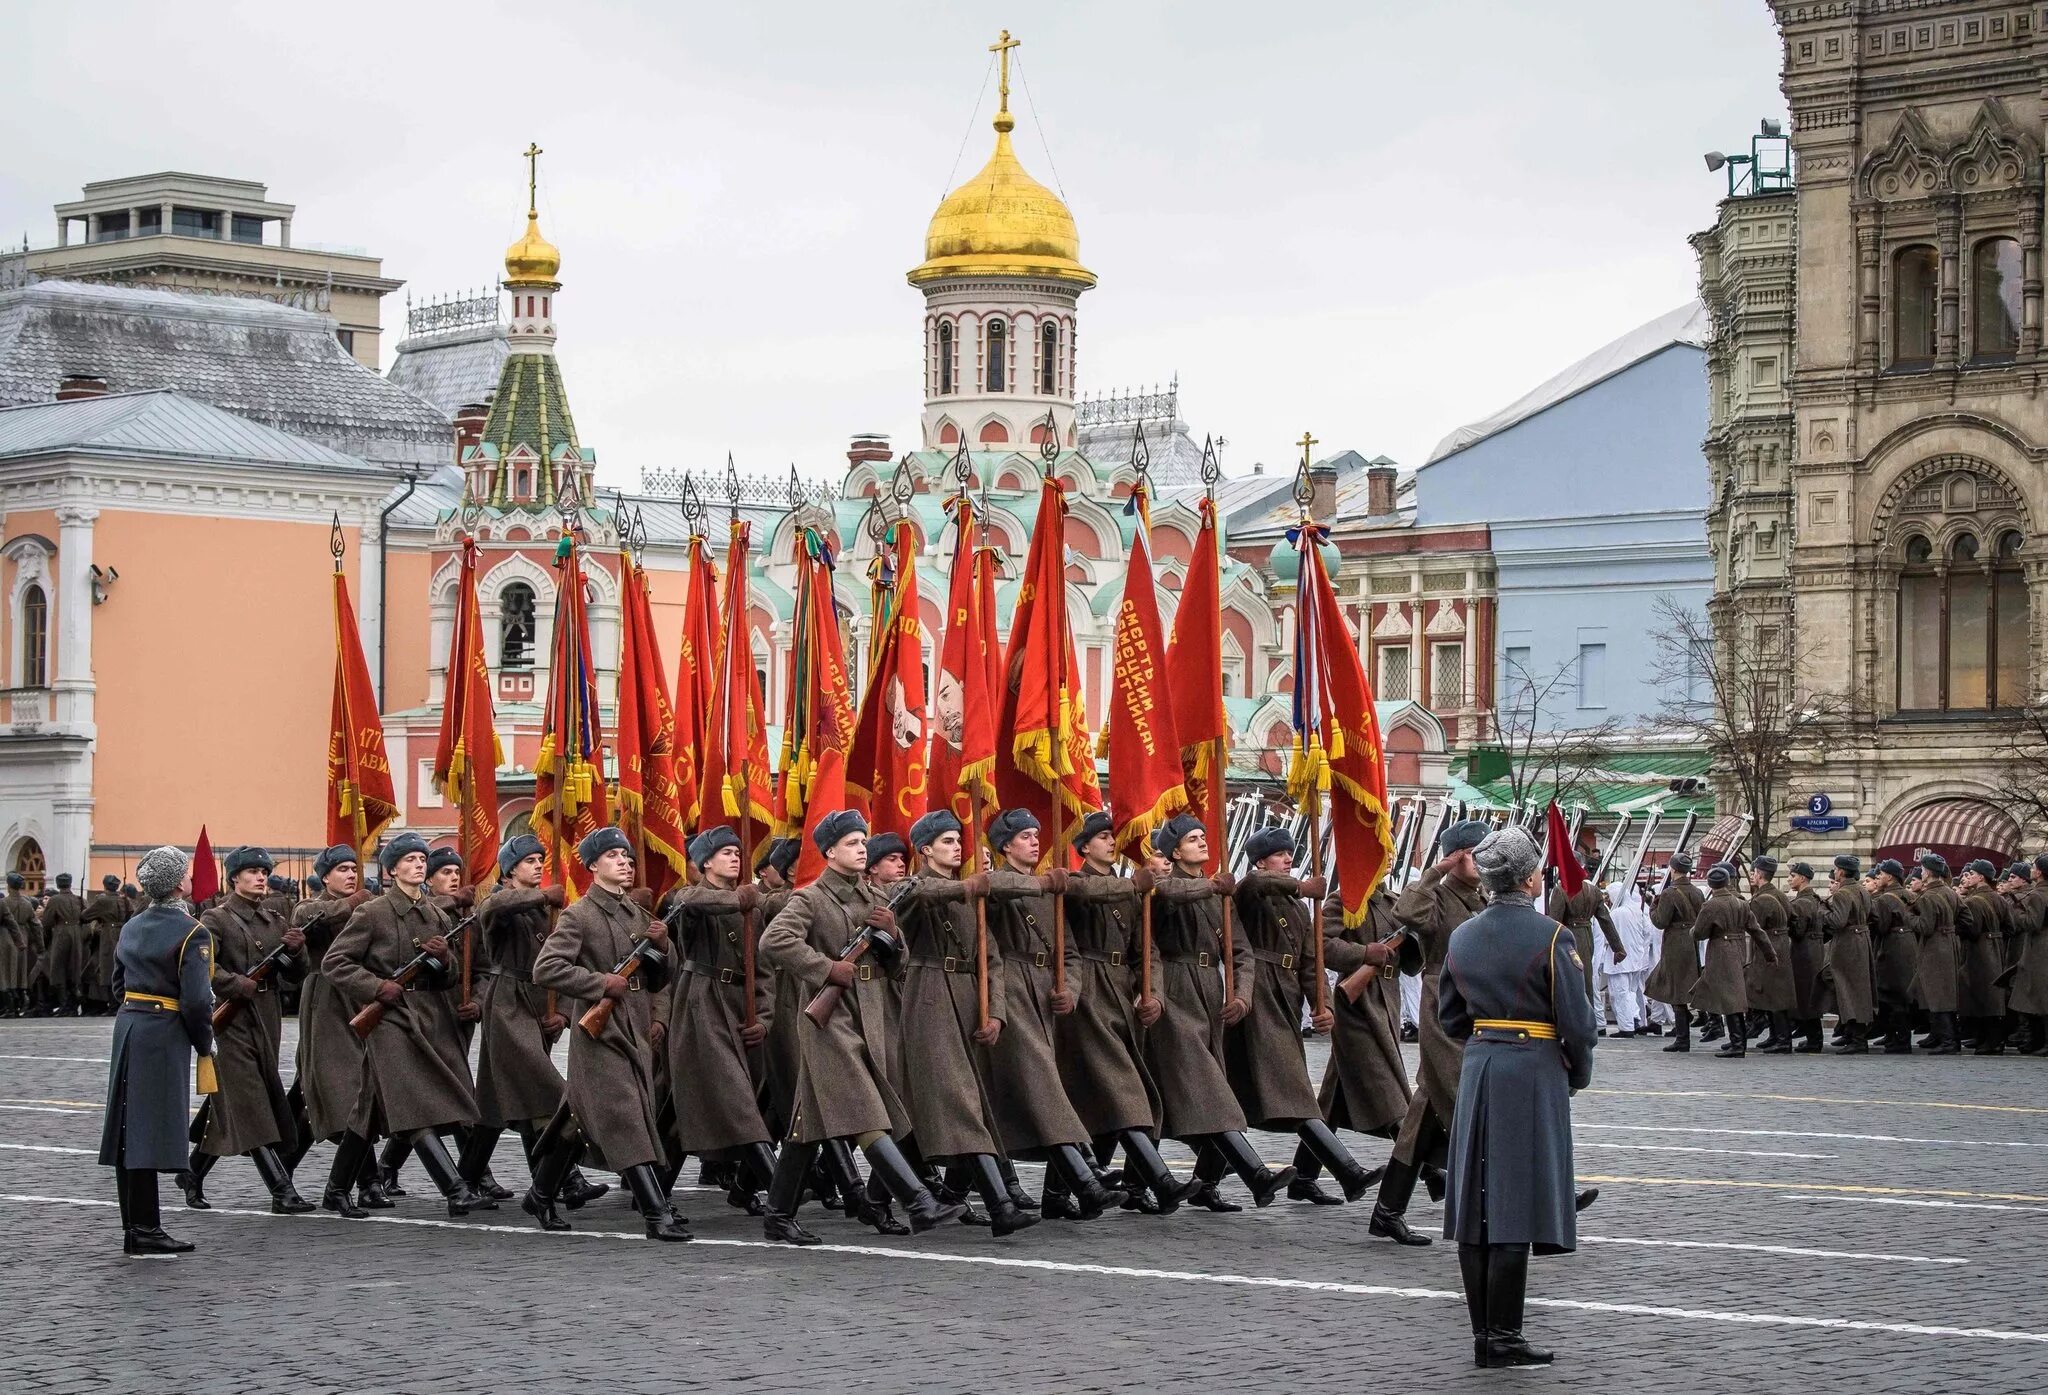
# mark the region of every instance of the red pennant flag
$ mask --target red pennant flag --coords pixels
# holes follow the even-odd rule
[[[837,614],[832,545],[815,527],[799,528],[795,542],[797,577],[794,632],[789,658],[789,698],[777,799],[778,831],[787,837],[804,827],[813,782],[825,751],[837,751],[843,763],[854,734],[855,708]]]
[[[207,901],[218,895],[220,887],[219,865],[213,853],[207,829],[203,824],[196,843],[191,863],[191,896],[194,907],[203,907]]]
[[[1136,847],[1141,857],[1145,838],[1186,804],[1181,754],[1165,660],[1166,652],[1149,554],[1148,521],[1142,481],[1132,503],[1140,518],[1132,539],[1125,583],[1114,632],[1112,686],[1105,740],[1117,846],[1128,853]]]
[[[790,835],[799,837],[800,854],[792,873],[792,883],[797,889],[807,885],[823,872],[827,865],[813,835],[819,822],[830,814],[850,807],[845,780],[846,761],[838,750],[826,749],[818,763],[804,826]]]
[[[529,824],[547,852],[545,878],[550,885],[561,885],[572,898],[585,893],[591,877],[575,854],[582,838],[608,824],[598,705],[585,606],[585,581],[573,536],[564,536],[557,545],[554,635],[544,733],[535,765],[535,803]]]
[[[1220,599],[1220,544],[1214,500],[1205,497],[1201,505],[1201,523],[1176,613],[1167,661],[1174,680],[1168,685],[1176,730],[1180,740],[1188,810],[1203,822],[1208,832],[1209,870],[1218,868],[1225,850],[1224,805],[1228,731],[1222,680],[1222,629]]]
[[[378,708],[344,575],[337,569],[334,576],[334,604],[336,659],[328,758],[328,843],[350,845],[366,863],[373,856],[381,831],[399,815]]]
[[[618,749],[620,826],[634,842],[638,880],[654,892],[657,900],[684,877],[687,859],[674,756],[675,722],[655,640],[648,581],[629,553],[622,552],[622,636],[618,691]]]
[[[907,838],[912,824],[926,812],[925,726],[926,722],[923,665],[923,632],[915,572],[916,534],[906,521],[898,520],[886,537],[891,551],[885,555],[887,584],[877,588],[874,656],[848,760],[847,795],[868,819],[872,833],[891,832]]]
[[[1059,481],[1044,479],[1024,577],[1014,606],[998,719],[996,786],[1003,805],[1044,812],[1043,866],[1067,855],[1071,838],[1088,812],[1101,807],[1101,794],[1085,720],[1084,700],[1067,616],[1065,583],[1065,500]]]
[[[504,757],[494,724],[489,675],[484,652],[477,590],[478,548],[472,538],[462,543],[454,633],[451,640],[442,720],[432,774],[435,786],[458,811],[460,849],[467,883],[480,886],[495,873],[499,839],[496,769]]]
[[[740,831],[750,866],[753,837],[769,830],[771,818],[770,765],[768,757],[761,688],[752,660],[747,561],[751,526],[737,519],[732,526],[725,575],[726,594],[721,650],[706,727],[698,831],[722,825]]]
[[[1569,829],[1560,807],[1553,798],[1549,803],[1546,813],[1546,864],[1557,869],[1558,883],[1568,897],[1576,895],[1586,882],[1587,873],[1571,846]]]
[[[1367,901],[1391,862],[1393,850],[1387,800],[1383,748],[1371,689],[1354,639],[1337,602],[1319,546],[1327,531],[1306,523],[1289,534],[1301,549],[1295,662],[1294,719],[1297,747],[1289,779],[1290,792],[1309,809],[1327,808],[1331,817],[1337,885],[1341,890],[1346,925],[1364,924]]]
[[[935,695],[935,722],[931,734],[927,764],[929,802],[949,807],[974,834],[994,804],[995,728],[991,657],[994,651],[992,602],[984,600],[982,582],[986,578],[990,596],[993,592],[993,559],[982,557],[979,528],[971,501],[963,492],[948,504],[955,518],[955,542],[948,587],[949,594]]]
[[[719,656],[717,580],[703,534],[693,533],[689,542],[689,587],[686,602],[677,678],[675,709],[675,774],[680,793],[682,827],[686,830],[697,828],[701,817],[702,753],[706,748],[713,678]]]

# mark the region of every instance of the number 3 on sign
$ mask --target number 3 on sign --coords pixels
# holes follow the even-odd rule
[[[1816,817],[1826,815],[1832,810],[1832,803],[1829,795],[1817,793],[1809,797],[1807,804],[1808,812]]]

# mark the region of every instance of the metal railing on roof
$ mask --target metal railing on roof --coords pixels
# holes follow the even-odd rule
[[[1177,375],[1163,389],[1155,384],[1151,391],[1118,390],[1104,396],[1084,398],[1076,404],[1076,422],[1079,429],[1154,421],[1177,421]]]
[[[737,476],[740,503],[788,508],[794,505],[825,505],[838,498],[838,487],[833,481],[797,478],[794,498],[791,477],[741,474]],[[642,471],[641,492],[644,497],[677,500],[684,499],[687,487],[714,505],[729,500],[729,477],[722,471],[651,469]]]

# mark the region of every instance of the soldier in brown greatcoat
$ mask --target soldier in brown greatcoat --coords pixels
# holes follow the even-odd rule
[[[887,961],[899,946],[893,914],[878,892],[864,881],[867,829],[859,813],[839,809],[819,819],[811,836],[828,864],[825,872],[791,897],[761,933],[760,954],[790,985],[797,1050],[797,1073],[788,1135],[779,1152],[764,1225],[767,1237],[802,1244],[817,1241],[794,1223],[794,1212],[820,1147],[829,1138],[848,1138],[864,1150],[876,1175],[906,1210],[913,1229],[920,1232],[961,1216],[964,1207],[940,1204],[920,1180],[891,1134],[908,1136],[912,1121],[889,1076],[895,1051],[891,1036]],[[821,1025],[804,1010],[827,985],[843,994]]]
[[[2000,981],[2006,965],[2005,941],[2011,926],[2010,910],[1993,885],[1997,870],[1991,862],[1980,859],[1965,864],[1957,883],[1962,900],[1956,928],[1962,953],[1958,1007],[1960,1015],[1971,1023],[1976,1055],[2002,1055],[2005,1030],[2006,990]]]
[[[1693,923],[1705,898],[1691,879],[1693,858],[1680,852],[1669,859],[1669,879],[1650,910],[1651,924],[1662,933],[1658,962],[1645,981],[1645,995],[1670,1006],[1676,1021],[1673,1041],[1662,1048],[1667,1052],[1689,1052],[1691,1044],[1691,1003],[1700,968],[1692,932]]]
[[[1860,858],[1845,854],[1834,858],[1825,922],[1828,946],[1822,973],[1825,990],[1822,995],[1822,1010],[1833,1007],[1838,1023],[1836,1050],[1842,1054],[1867,1054],[1871,1024],[1877,1020],[1871,899],[1862,882]]]
[[[390,840],[379,855],[387,886],[383,894],[356,909],[323,958],[322,971],[353,1009],[383,1002],[384,1018],[365,1040],[371,1090],[369,1121],[377,1131],[413,1136],[413,1146],[455,1217],[497,1205],[464,1184],[437,1131],[478,1120],[474,1091],[453,1002],[445,990],[453,984],[457,967],[448,918],[424,893],[428,850],[423,838],[409,831]],[[351,1128],[337,1150],[323,1205],[353,1219],[366,1214],[348,1198],[370,1145],[368,1137]],[[407,986],[393,976],[423,953],[434,963]]]
[[[1392,1139],[1406,1115],[1413,1095],[1400,1047],[1400,973],[1421,971],[1422,953],[1414,938],[1403,933],[1395,946],[1383,943],[1402,929],[1384,882],[1367,901],[1367,921],[1356,927],[1345,926],[1341,896],[1333,892],[1321,907],[1326,966],[1338,976],[1340,988],[1331,999],[1334,1013],[1330,1054],[1318,1095],[1323,1118],[1330,1127]],[[1344,980],[1368,963],[1378,971],[1355,1003],[1341,988]],[[1304,1146],[1296,1151],[1297,1185],[1312,1186],[1320,1166]],[[1377,1181],[1385,1169],[1367,1172],[1368,1181]]]
[[[1305,1006],[1314,1002],[1320,983],[1315,940],[1322,932],[1310,907],[1320,902],[1328,889],[1322,878],[1297,879],[1292,875],[1294,838],[1290,828],[1260,830],[1247,841],[1248,873],[1233,893],[1238,930],[1251,949],[1255,974],[1246,989],[1252,1010],[1226,1034],[1225,1060],[1232,1087],[1253,1128],[1298,1134],[1296,1177],[1289,1185],[1289,1197],[1321,1205],[1342,1204],[1301,1175],[1300,1157],[1307,1156],[1312,1173],[1326,1166],[1342,1188],[1344,1201],[1358,1201],[1375,1181],[1340,1142],[1325,1120],[1307,1072],[1300,1027]],[[1319,1034],[1332,1032],[1336,1015],[1326,995],[1324,1005],[1311,1016],[1311,1027]]]
[[[766,977],[772,1004],[770,1028],[761,1048],[761,1094],[764,1119],[775,1138],[787,1135],[793,1111],[800,1052],[796,1020],[803,1001],[802,985],[780,973],[763,957],[757,963],[757,973]],[[755,854],[755,884],[762,897],[755,923],[765,928],[786,905],[793,894],[787,880],[801,850],[799,840],[778,838],[765,841]]]
[[[1563,924],[1572,931],[1575,942],[1582,950],[1583,975],[1588,1000],[1595,1005],[1596,1019],[1602,1016],[1599,1007],[1600,991],[1594,979],[1594,924],[1598,926],[1616,963],[1626,962],[1626,948],[1613,922],[1604,887],[1593,880],[1591,869],[1581,863],[1581,872],[1585,879],[1576,894],[1566,895],[1561,881],[1551,888],[1546,904],[1548,918]]]
[[[114,952],[121,926],[126,918],[126,909],[119,896],[120,878],[113,873],[102,877],[101,889],[92,893],[85,901],[80,918],[86,938],[87,995],[98,1011],[112,1013],[118,1005],[112,1001],[109,990],[114,962]]]
[[[2010,895],[2015,909],[2015,938],[2023,939],[2009,990],[2008,1007],[2021,1018],[2021,1052],[2030,1055],[2048,1055],[2048,853],[2036,857],[2031,865],[2019,863],[2008,876],[2015,885]]]
[[[46,946],[48,988],[54,1004],[51,1016],[82,1015],[81,989],[86,981],[85,962],[85,938],[80,921],[82,909],[79,898],[71,891],[71,874],[59,872],[55,878],[55,888],[45,896],[39,919]]]
[[[1775,964],[1777,955],[1752,909],[1735,888],[1735,868],[1723,862],[1708,870],[1707,879],[1710,893],[1693,922],[1692,938],[1707,945],[1706,962],[1692,991],[1691,1003],[1702,1011],[1725,1018],[1727,1040],[1716,1055],[1723,1058],[1744,1058],[1747,1046],[1744,936],[1754,941],[1758,953]]]
[[[1155,884],[1154,940],[1159,962],[1155,983],[1162,1003],[1161,1017],[1146,1033],[1146,1058],[1163,1097],[1163,1134],[1186,1141],[1198,1151],[1193,1179],[1183,1189],[1182,1202],[1225,1213],[1242,1209],[1222,1197],[1216,1188],[1226,1171],[1234,1171],[1251,1191],[1256,1206],[1265,1207],[1296,1179],[1294,1167],[1267,1168],[1244,1136],[1245,1113],[1232,1092],[1223,1058],[1224,1032],[1248,1015],[1255,963],[1247,937],[1235,933],[1230,952],[1234,993],[1228,992],[1222,970],[1222,899],[1234,893],[1235,883],[1226,873],[1212,879],[1202,874],[1209,857],[1206,828],[1192,816],[1179,813],[1154,832],[1154,848],[1171,860],[1172,870]]]
[[[295,1078],[291,1091],[302,1126],[292,1162],[294,1169],[314,1139],[337,1140],[350,1131],[370,1136],[374,1097],[363,1044],[348,1025],[353,1008],[321,968],[326,954],[357,908],[372,898],[361,886],[361,869],[355,849],[339,843],[316,855],[312,872],[322,887],[319,896],[299,903],[291,915],[294,926],[304,934],[308,971],[300,983],[299,1028]],[[372,1209],[391,1209],[392,1204],[373,1165],[357,1180],[357,1206]]]
[[[1757,855],[1750,866],[1751,909],[1777,957],[1773,960],[1752,955],[1746,969],[1746,991],[1749,1013],[1767,1016],[1769,1034],[1758,1050],[1773,1054],[1790,1054],[1793,1049],[1792,1015],[1797,1005],[1790,923],[1790,904],[1773,882],[1778,864],[1775,857]],[[1755,1036],[1755,1022],[1750,1033]]]
[[[1124,1191],[1137,1198],[1142,1186],[1152,1197],[1126,1203],[1135,1209],[1168,1214],[1179,1206],[1179,1184],[1157,1153],[1156,1141],[1161,1109],[1159,1094],[1143,1058],[1143,1028],[1158,1019],[1163,1007],[1157,997],[1140,998],[1143,900],[1153,886],[1152,872],[1142,868],[1131,878],[1118,877],[1112,815],[1098,810],[1087,817],[1073,840],[1084,864],[1068,881],[1066,963],[1068,990],[1075,998],[1074,1012],[1054,1018],[1055,1050],[1061,1078],[1069,1099],[1090,1134],[1096,1161],[1105,1166],[1120,1143],[1125,1153]]]
[[[1431,1196],[1442,1196],[1441,1174],[1462,1064],[1462,1045],[1444,1035],[1437,1020],[1438,976],[1452,931],[1485,907],[1471,852],[1491,831],[1481,820],[1466,820],[1445,829],[1438,843],[1442,858],[1400,894],[1393,912],[1421,952],[1420,1062],[1419,1087],[1411,1098],[1382,1180],[1368,1232],[1407,1245],[1430,1245],[1431,1237],[1414,1232],[1403,1219],[1417,1180],[1428,1169]]]
[[[29,1011],[29,984],[35,957],[35,912],[23,891],[27,881],[21,873],[9,872],[6,878],[7,889],[4,899],[0,899],[0,988],[5,990],[4,1016],[24,1017]]]
[[[215,1063],[219,1088],[206,1103],[201,1135],[185,1170],[175,1177],[190,1207],[207,1210],[202,1181],[218,1157],[248,1154],[271,1197],[273,1213],[298,1214],[316,1209],[299,1195],[279,1151],[294,1152],[299,1128],[280,1075],[283,983],[300,981],[307,970],[304,931],[290,925],[267,897],[272,858],[260,847],[237,847],[224,858],[229,895],[200,918],[214,945],[212,982],[216,999],[240,1002],[240,1011],[216,1032]]]
[[[1875,865],[1869,878],[1868,924],[1871,964],[1871,983],[1878,1034],[1871,1038],[1872,1045],[1881,1040],[1885,1054],[1912,1054],[1912,1019],[1919,955],[1913,915],[1904,897],[1904,868],[1894,859],[1884,859]]]
[[[1796,862],[1788,871],[1788,884],[1794,892],[1788,903],[1788,933],[1791,944],[1790,956],[1795,1002],[1793,1010],[1795,1026],[1804,1039],[1794,1050],[1800,1054],[1818,1053],[1824,1049],[1820,1003],[1824,986],[1820,980],[1826,952],[1826,905],[1812,887],[1813,868],[1805,862]]]
[[[1961,955],[1955,927],[1962,903],[1949,882],[1950,869],[1945,858],[1932,852],[1921,854],[1916,882],[1904,892],[1904,900],[1912,916],[1919,947],[1916,993],[1919,1007],[1929,1016],[1929,1031],[1918,1045],[1937,1054],[1957,1054],[1961,1049],[1957,1016]]]

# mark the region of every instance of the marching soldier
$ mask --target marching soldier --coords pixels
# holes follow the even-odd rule
[[[1745,985],[1749,1012],[1768,1016],[1769,1035],[1758,1050],[1772,1054],[1790,1054],[1793,1049],[1792,1014],[1796,1007],[1789,903],[1773,882],[1778,866],[1776,858],[1760,854],[1752,860],[1749,875],[1752,911],[1775,955],[1774,959],[1752,956],[1747,964]]]
[[[1340,1142],[1325,1120],[1308,1075],[1299,1026],[1306,1003],[1313,1002],[1321,986],[1313,938],[1322,933],[1309,906],[1320,904],[1328,889],[1322,877],[1293,878],[1293,833],[1284,826],[1254,833],[1245,848],[1250,870],[1234,891],[1237,922],[1253,961],[1247,1015],[1226,1033],[1225,1060],[1232,1089],[1253,1128],[1298,1134],[1298,1153],[1305,1153],[1317,1168],[1327,1167],[1349,1201],[1358,1201],[1375,1181]],[[1288,1196],[1321,1204],[1338,1204],[1311,1181],[1303,1181],[1298,1163]],[[1336,1015],[1327,1003],[1311,1019],[1318,1034],[1332,1033]]]
[[[1957,928],[1962,955],[1959,1012],[1971,1021],[1976,1055],[2002,1055],[2005,1031],[2006,991],[2003,977],[2006,965],[2005,943],[2011,926],[2011,911],[1992,884],[1997,870],[1991,862],[1979,858],[1966,864],[1957,883],[1963,898]]]
[[[892,833],[881,833],[870,839],[866,875],[875,886],[886,889],[910,874],[910,847],[904,838]]]
[[[299,1028],[294,1092],[299,1096],[304,1122],[297,1150],[301,1157],[313,1138],[337,1140],[352,1131],[367,1137],[372,1130],[372,1091],[368,1090],[368,1066],[362,1042],[348,1025],[353,1009],[323,969],[326,954],[357,908],[372,898],[360,886],[360,864],[355,848],[340,843],[323,850],[314,860],[312,872],[321,885],[320,895],[295,907],[292,924],[302,933],[309,970],[301,982],[298,1016]],[[347,1213],[354,1208],[389,1209],[395,1204],[386,1196],[374,1169],[366,1167],[360,1177],[346,1180],[338,1203],[323,1197],[328,1209]],[[348,1203],[348,1186],[357,1187],[358,1202]]]
[[[1442,857],[1395,901],[1394,915],[1416,941],[1421,953],[1420,1059],[1419,1088],[1412,1096],[1382,1178],[1368,1232],[1410,1246],[1429,1245],[1431,1238],[1413,1231],[1404,1220],[1417,1179],[1429,1168],[1431,1196],[1441,1197],[1440,1169],[1446,1150],[1462,1058],[1461,1044],[1444,1035],[1437,1018],[1438,977],[1451,934],[1484,906],[1472,852],[1491,830],[1480,820],[1464,820],[1445,829],[1439,841]]]
[[[1870,899],[1861,882],[1861,862],[1855,855],[1837,855],[1831,874],[1831,892],[1826,902],[1827,953],[1822,975],[1827,987],[1822,1000],[1835,1008],[1841,1039],[1835,1050],[1841,1054],[1867,1054],[1870,1024],[1876,1019],[1877,999],[1875,991],[1871,932],[1872,910]]]
[[[760,1053],[764,1117],[776,1139],[787,1135],[793,1113],[800,1051],[796,1020],[802,1007],[802,986],[780,974],[763,958],[758,969],[770,974],[772,1007],[771,1026]],[[802,849],[798,839],[776,838],[764,842],[755,854],[755,884],[762,897],[756,923],[766,928],[785,907],[793,894],[787,879]]]
[[[460,919],[474,904],[474,891],[462,886],[464,866],[460,852],[450,846],[429,850],[425,888],[429,901],[452,922]],[[511,1193],[497,1184],[488,1171],[489,1146],[484,1146],[479,1155],[474,1130],[464,1127],[440,1131],[444,1140],[452,1134],[457,1137],[458,1169],[478,1194],[495,1201],[509,1200]],[[482,1009],[471,997],[471,975],[462,969],[460,953],[449,991],[453,996],[465,1059],[473,1040]],[[412,1144],[402,1135],[387,1140],[378,1159],[378,1174],[389,1196],[400,1197],[406,1195],[398,1177]],[[468,1170],[475,1165],[475,1176]]]
[[[1667,1052],[1690,1052],[1691,1042],[1691,1008],[1693,992],[1700,970],[1693,934],[1694,922],[1705,899],[1690,878],[1695,864],[1690,856],[1679,852],[1668,860],[1669,879],[1651,909],[1651,924],[1662,933],[1659,960],[1645,984],[1646,995],[1671,1007],[1676,1023],[1673,1041],[1662,1049]]]
[[[208,1100],[203,1135],[177,1182],[191,1207],[206,1210],[202,1181],[219,1156],[249,1155],[270,1195],[273,1214],[299,1214],[315,1209],[299,1195],[278,1150],[295,1151],[299,1128],[280,1076],[282,1014],[280,984],[302,980],[307,968],[304,931],[290,925],[268,900],[268,879],[274,863],[264,848],[247,846],[230,851],[224,861],[229,895],[200,918],[213,939],[213,985],[216,998],[241,1003],[241,1009],[217,1032],[216,1065],[219,1090]]]
[[[1599,990],[1594,977],[1593,926],[1597,923],[1611,955],[1618,964],[1627,960],[1627,950],[1615,926],[1603,887],[1593,880],[1591,867],[1581,863],[1581,874],[1585,879],[1576,894],[1567,897],[1561,882],[1552,888],[1546,902],[1549,917],[1567,926],[1582,951],[1585,986],[1589,1001],[1595,1004],[1596,1023],[1600,1017]]]
[[[6,878],[7,892],[0,902],[0,989],[4,989],[4,1016],[25,1017],[29,1010],[29,987],[35,959],[35,914],[31,904],[23,893],[26,881],[22,874],[10,872]]]
[[[1317,1097],[1327,1126],[1385,1138],[1394,1138],[1413,1097],[1400,1047],[1400,973],[1421,971],[1422,952],[1414,938],[1403,932],[1383,882],[1367,901],[1367,921],[1356,927],[1345,926],[1341,894],[1333,891],[1321,907],[1326,966],[1338,976],[1330,1054]],[[1321,1165],[1304,1143],[1294,1155],[1298,1176],[1289,1196],[1315,1200],[1321,1190],[1315,1183]],[[1367,966],[1376,971],[1354,1000],[1350,987],[1354,975]],[[1364,1174],[1368,1185],[1379,1180],[1385,1169],[1374,1169]],[[1399,934],[1398,944],[1386,943]]]
[[[886,960],[898,944],[892,912],[864,879],[867,829],[858,812],[839,809],[819,819],[812,838],[827,862],[826,872],[792,896],[761,933],[760,953],[791,985],[797,1064],[789,1133],[779,1152],[764,1228],[769,1239],[794,1239],[780,1222],[792,1218],[820,1146],[828,1139],[847,1138],[864,1150],[876,1175],[903,1206],[913,1230],[920,1232],[959,1218],[965,1208],[940,1204],[919,1179],[892,1135],[907,1136],[912,1125],[889,1073],[896,1049],[890,1031]],[[838,1001],[815,1019],[805,1009],[828,987],[839,989]]]
[[[1141,900],[1153,887],[1152,873],[1142,868],[1131,879],[1117,876],[1113,819],[1108,811],[1091,812],[1073,839],[1083,866],[1069,878],[1067,889],[1067,982],[1075,1010],[1054,1019],[1055,1053],[1063,1088],[1091,1139],[1095,1162],[1106,1167],[1120,1143],[1126,1158],[1123,1190],[1134,1199],[1125,1205],[1157,1214],[1169,1214],[1179,1207],[1179,1184],[1156,1151],[1161,1099],[1143,1057],[1143,1028],[1157,1021],[1162,1008],[1157,997],[1140,998],[1137,963],[1142,953]],[[1057,1216],[1060,1209],[1049,1199],[1046,1213]]]
[[[1542,885],[1541,853],[1528,833],[1512,824],[1486,838],[1472,854],[1491,905],[1454,932],[1440,970],[1440,1031],[1464,1044],[1450,1156],[1443,1234],[1456,1243],[1474,1342],[1475,1366],[1495,1368],[1550,1364],[1553,1353],[1527,1343],[1522,1332],[1529,1255],[1568,1253],[1577,1248],[1570,1094],[1590,1085],[1596,1032],[1589,998],[1557,987],[1579,970],[1581,958],[1569,930],[1536,912],[1533,902]],[[1711,898],[1701,921],[1726,918]],[[1731,889],[1718,899],[1748,916]]]
[[[2015,932],[2025,937],[2010,989],[2009,1008],[2022,1017],[2023,1055],[2048,1055],[2048,853],[2036,857],[2030,868],[2023,864],[2017,869],[2022,875],[2023,887],[2016,890]]]
[[[78,897],[70,890],[72,879],[70,873],[57,873],[55,889],[46,895],[39,919],[47,946],[49,990],[56,1004],[51,1011],[51,1016],[82,1015],[81,989],[86,980],[85,959],[86,944],[81,924],[82,907]]]
[[[119,896],[120,878],[112,873],[102,877],[102,887],[87,898],[80,915],[81,925],[85,928],[88,995],[98,1011],[112,1013],[118,1005],[112,1001],[109,993],[116,946],[121,926],[127,916]]]
[[[448,918],[425,894],[428,847],[419,834],[406,832],[389,841],[379,855],[387,886],[383,894],[357,908],[324,957],[321,969],[349,1003],[360,1009],[374,1001],[383,1004],[384,1018],[366,1039],[373,1123],[395,1137],[406,1136],[444,1197],[451,1217],[497,1207],[463,1182],[437,1131],[478,1121],[474,1090],[453,1004],[445,990],[452,985],[455,965]],[[371,1145],[368,1136],[350,1129],[338,1148],[323,1204],[345,1216],[366,1214],[348,1201],[347,1188],[355,1182]],[[421,954],[433,962],[408,985],[395,976]]]
[[[1778,957],[1751,907],[1734,888],[1735,870],[1724,862],[1709,869],[1707,876],[1710,893],[1693,921],[1692,938],[1707,945],[1707,959],[1691,993],[1691,1003],[1702,1011],[1725,1018],[1727,1039],[1715,1056],[1734,1059],[1746,1056],[1748,1035],[1745,1017],[1748,1009],[1744,976],[1744,935],[1748,935],[1768,962],[1775,965]]]
[[[1957,1020],[1961,956],[1955,927],[1962,903],[1949,882],[1950,868],[1945,858],[1929,851],[1919,858],[1920,877],[1917,889],[1906,892],[1905,901],[1912,913],[1919,944],[1917,987],[1920,1007],[1930,1016],[1929,1035],[1918,1044],[1936,1054],[1957,1054],[1962,1050]]]
[[[1789,953],[1794,999],[1793,1016],[1798,1033],[1805,1039],[1793,1050],[1803,1055],[1823,1051],[1820,998],[1823,990],[1821,975],[1826,953],[1826,904],[1812,888],[1813,870],[1809,863],[1795,862],[1788,871],[1788,884],[1794,892],[1787,905]]]
[[[1261,1209],[1289,1187],[1297,1175],[1291,1165],[1276,1171],[1265,1165],[1245,1137],[1246,1117],[1230,1087],[1223,1051],[1225,1031],[1247,1016],[1254,961],[1244,936],[1234,936],[1230,952],[1233,993],[1222,976],[1221,900],[1235,892],[1235,881],[1225,872],[1213,878],[1203,875],[1209,856],[1206,830],[1200,821],[1182,812],[1154,832],[1154,847],[1171,861],[1170,873],[1155,883],[1154,936],[1162,1010],[1158,1022],[1146,1030],[1146,1059],[1163,1098],[1163,1134],[1187,1142],[1197,1153],[1193,1179],[1182,1188],[1182,1202],[1220,1213],[1243,1209],[1221,1197],[1217,1187],[1226,1171],[1235,1171]]]

